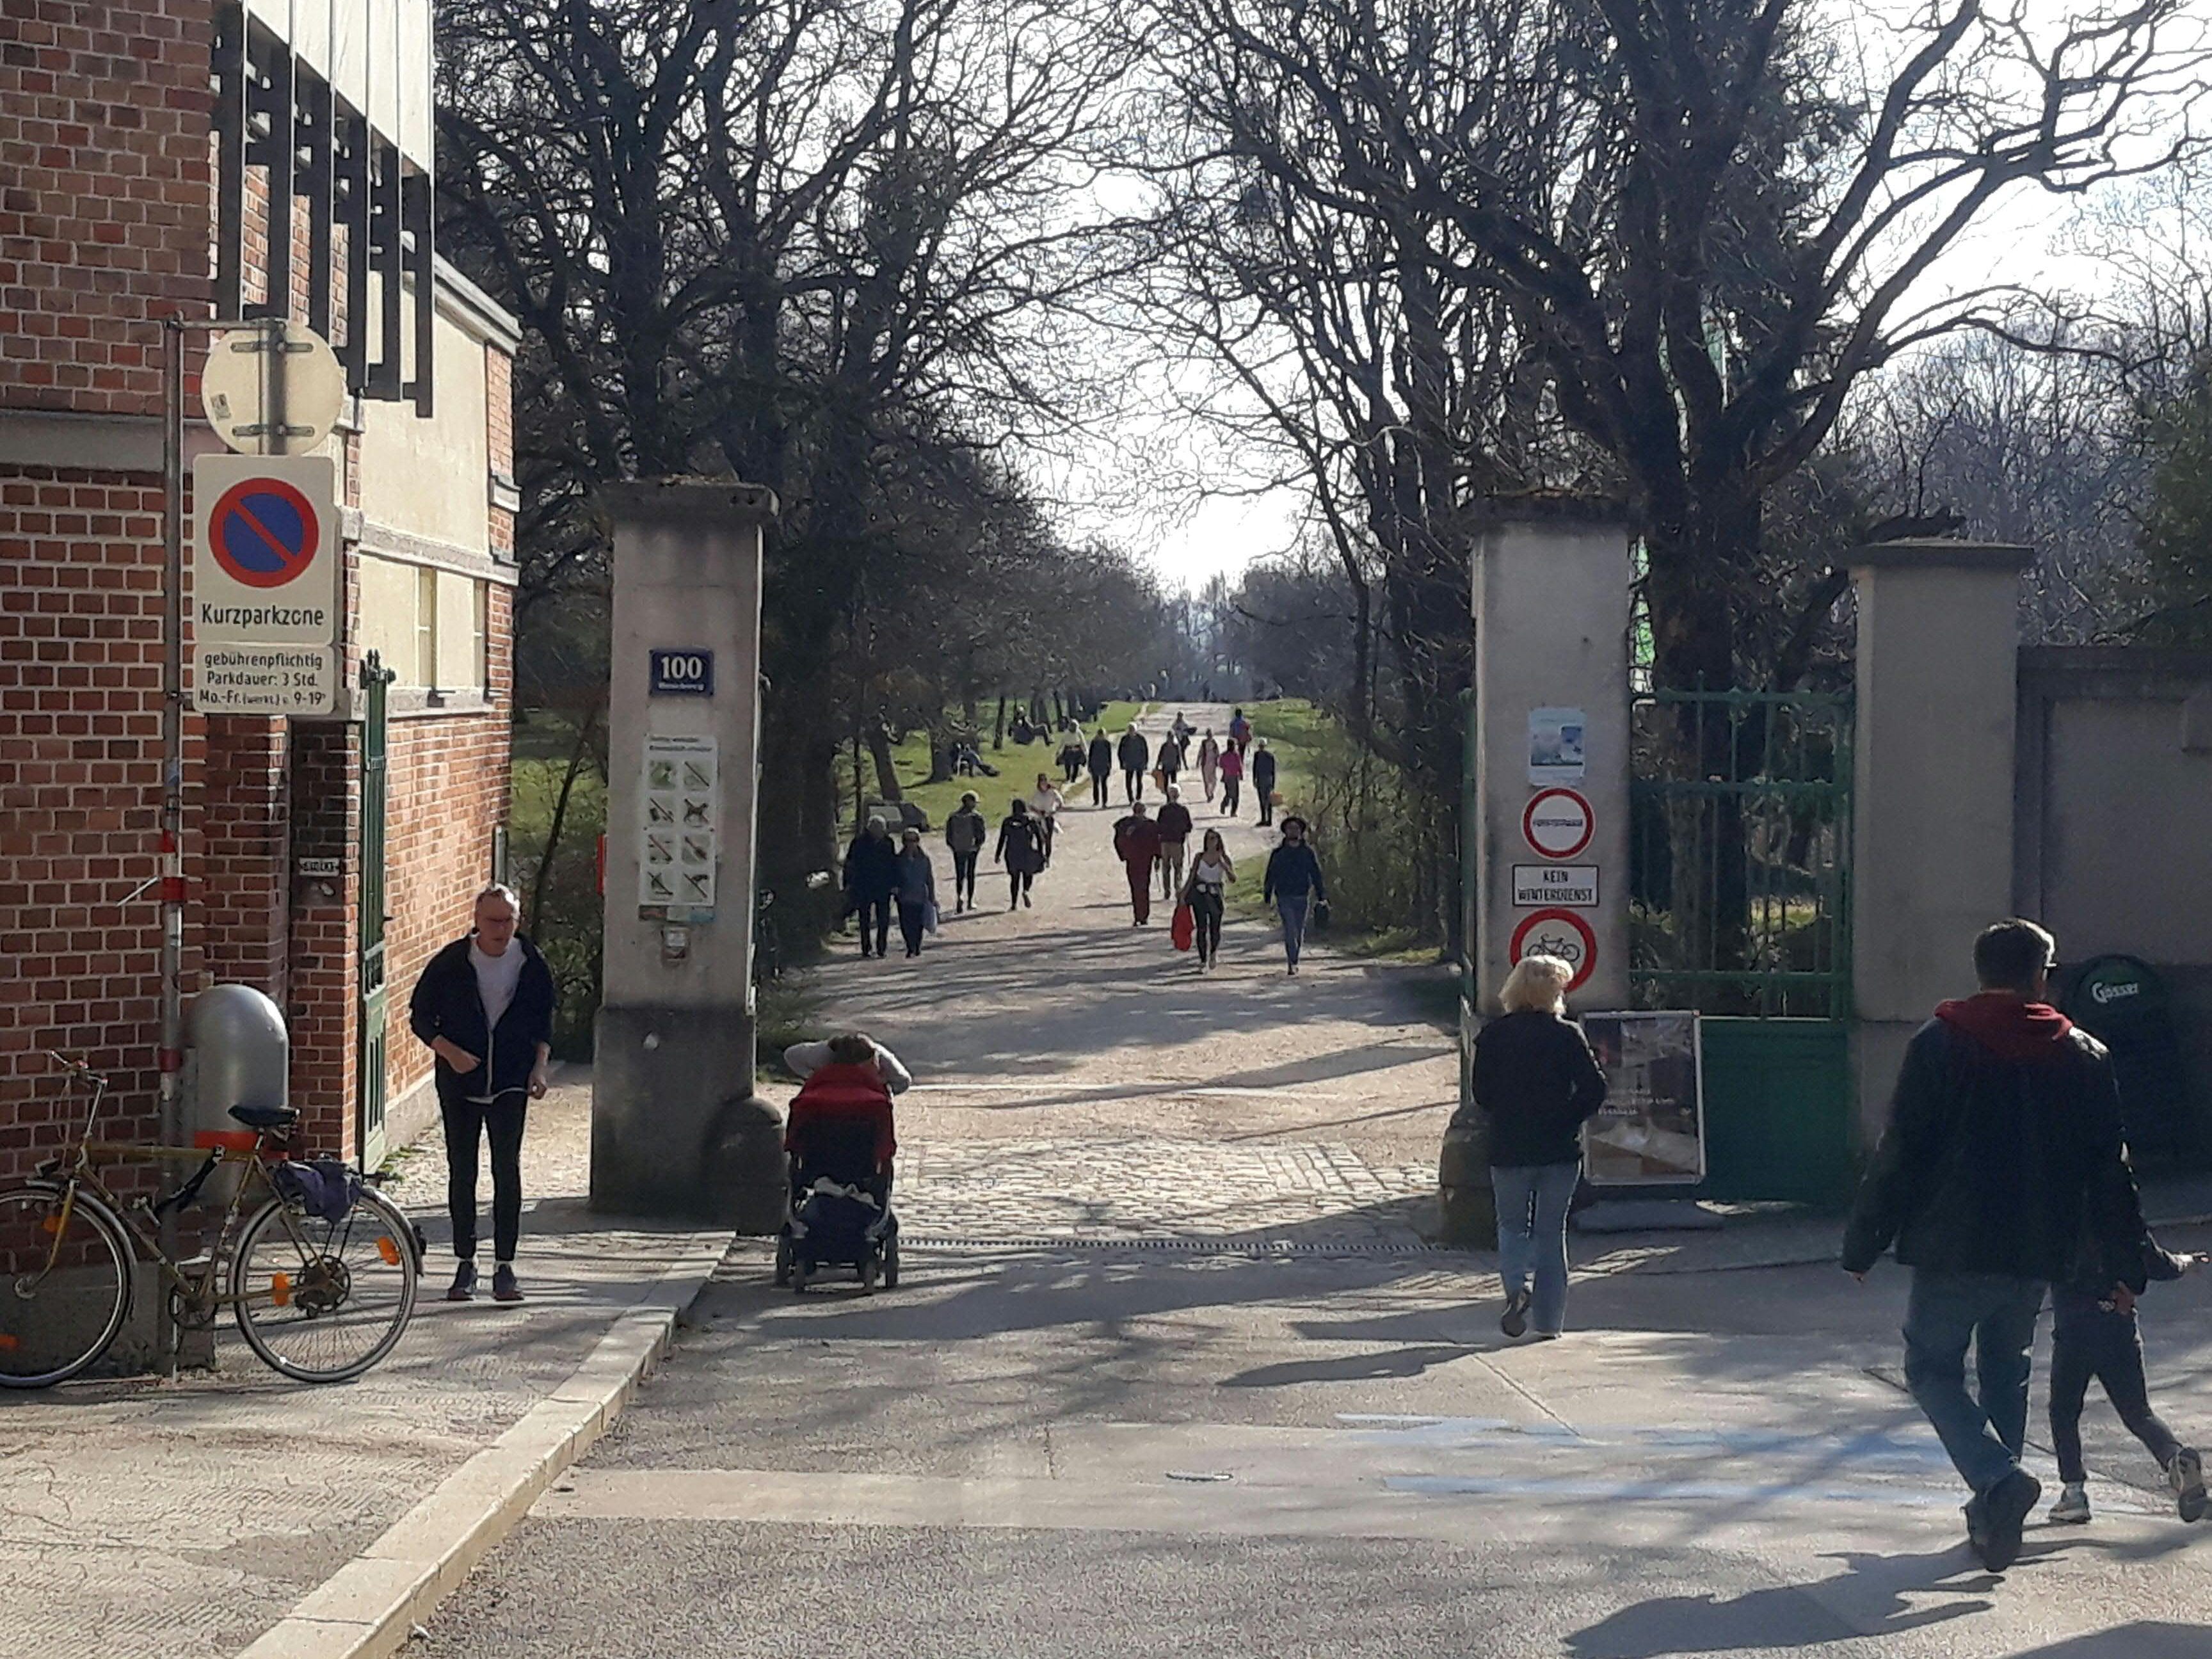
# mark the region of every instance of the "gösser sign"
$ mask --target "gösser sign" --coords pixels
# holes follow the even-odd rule
[[[326,716],[337,713],[337,665],[342,554],[333,463],[328,457],[202,456],[193,465],[195,520],[191,556],[192,707],[204,714]]]

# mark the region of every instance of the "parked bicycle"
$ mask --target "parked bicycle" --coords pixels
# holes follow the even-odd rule
[[[307,1382],[343,1382],[363,1374],[392,1351],[412,1316],[420,1268],[418,1242],[409,1219],[363,1176],[332,1161],[293,1165],[284,1146],[299,1114],[289,1108],[239,1105],[229,1115],[255,1135],[251,1153],[102,1141],[93,1138],[109,1081],[82,1062],[52,1056],[92,1094],[81,1133],[25,1183],[0,1192],[0,1388],[37,1389],[58,1383],[94,1364],[117,1339],[131,1313],[136,1260],[151,1261],[167,1291],[169,1313],[179,1329],[207,1329],[227,1306],[248,1346],[278,1373]],[[200,1255],[179,1261],[161,1247],[161,1219],[192,1204],[225,1166],[243,1167]],[[198,1168],[172,1193],[125,1200],[100,1176],[103,1164],[198,1161]]]

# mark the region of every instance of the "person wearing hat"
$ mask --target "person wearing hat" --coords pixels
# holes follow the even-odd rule
[[[897,889],[897,845],[889,837],[886,820],[879,815],[871,816],[862,834],[852,844],[845,861],[844,878],[848,912],[860,915],[861,954],[865,957],[886,956],[893,894]]]
[[[1317,855],[1307,840],[1304,819],[1292,814],[1281,820],[1281,841],[1270,856],[1263,878],[1263,902],[1273,903],[1279,910],[1289,976],[1298,975],[1304,939],[1313,904],[1326,902],[1326,887]]]
[[[978,795],[974,792],[964,792],[958,809],[948,817],[945,835],[955,864],[956,914],[961,914],[975,907],[975,891],[981,850],[988,837],[988,824],[978,809]]]
[[[1185,869],[1187,840],[1193,830],[1193,819],[1188,807],[1182,802],[1179,785],[1170,782],[1165,786],[1166,799],[1155,817],[1160,842],[1158,861],[1162,899],[1173,900],[1180,890]]]

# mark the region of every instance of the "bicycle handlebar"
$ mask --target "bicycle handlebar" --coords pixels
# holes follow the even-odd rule
[[[46,1053],[73,1077],[104,1086],[108,1080],[104,1075],[94,1073],[86,1060],[73,1058],[58,1051],[47,1049]]]

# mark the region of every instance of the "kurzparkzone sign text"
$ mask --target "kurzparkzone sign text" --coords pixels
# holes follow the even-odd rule
[[[198,622],[203,630],[278,628],[295,629],[328,629],[331,620],[326,609],[274,606],[251,607],[202,603],[198,608]]]
[[[337,714],[342,547],[333,461],[326,456],[219,454],[201,457],[193,465],[191,701],[196,710],[214,714],[319,716]]]

